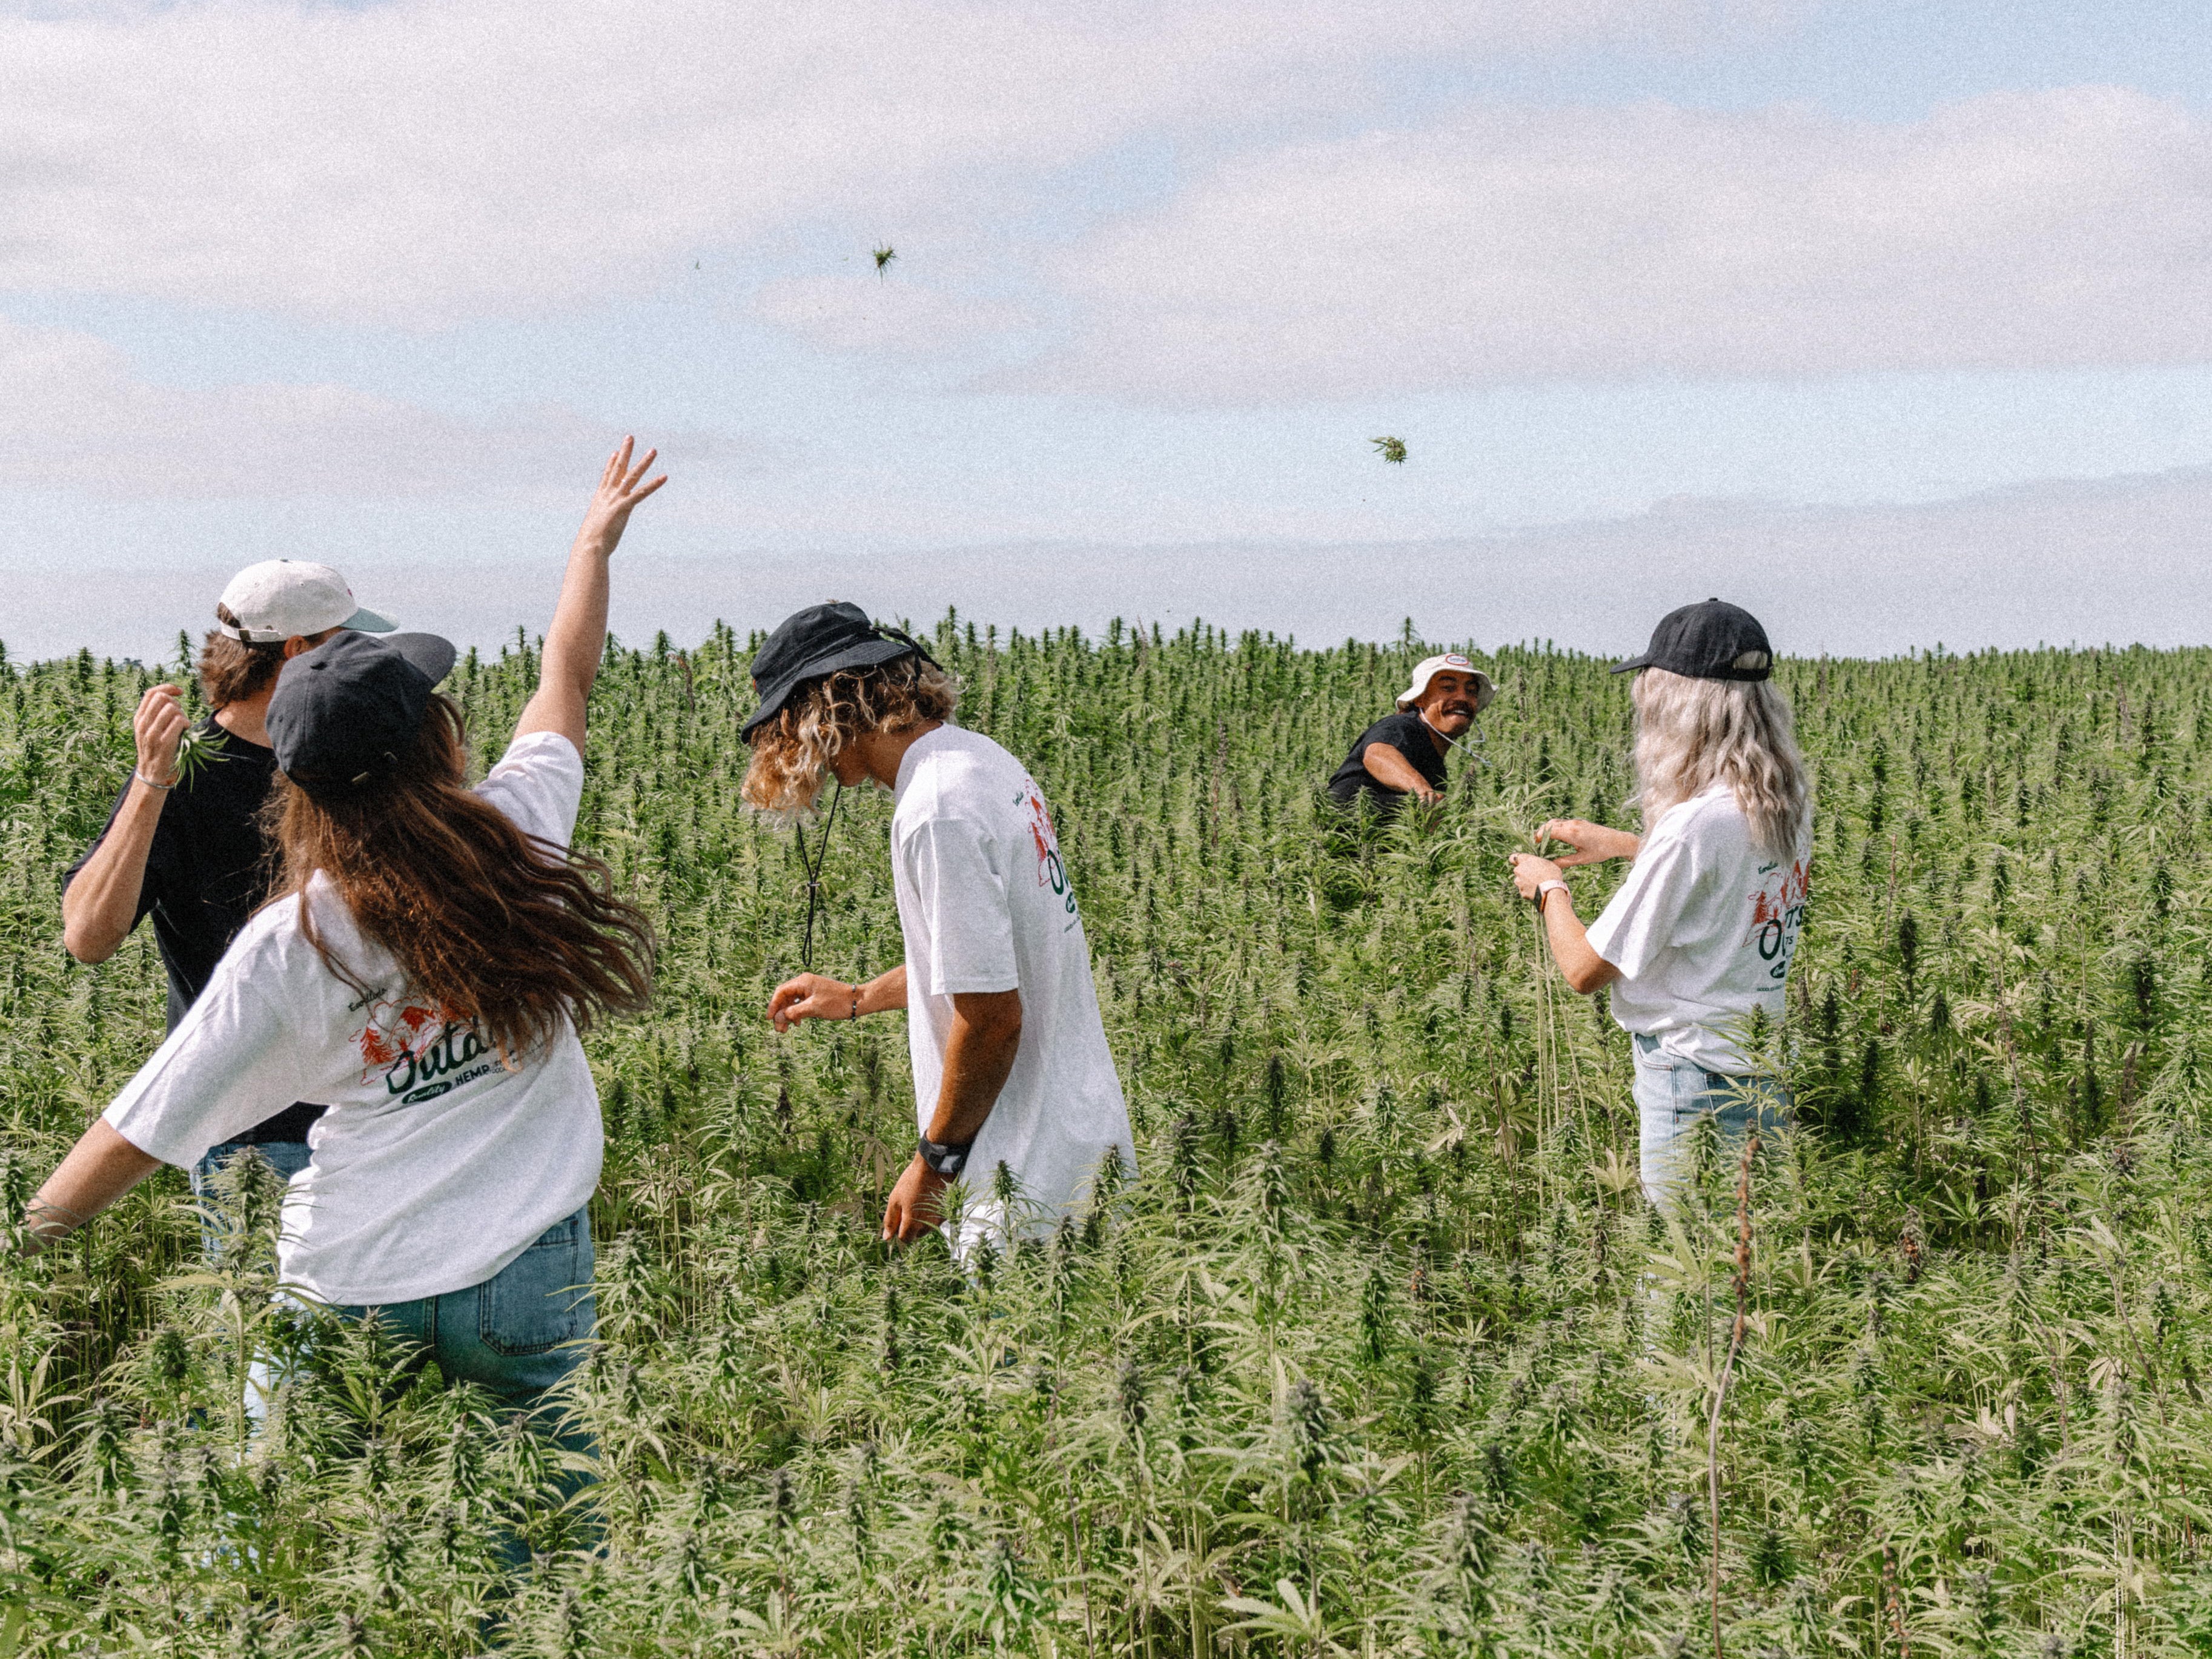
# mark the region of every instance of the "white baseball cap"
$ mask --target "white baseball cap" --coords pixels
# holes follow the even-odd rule
[[[366,632],[392,632],[398,625],[391,619],[356,605],[349,588],[335,568],[316,562],[276,559],[251,565],[234,576],[221,595],[221,603],[236,620],[236,623],[217,621],[222,633],[246,643],[272,643],[338,627]]]
[[[1471,677],[1474,684],[1475,708],[1478,714],[1493,700],[1496,689],[1487,675],[1479,669],[1464,654],[1451,653],[1425,658],[1414,669],[1410,687],[1396,698],[1396,707],[1402,711],[1419,700],[1425,691],[1432,677],[1439,672],[1455,672]]]

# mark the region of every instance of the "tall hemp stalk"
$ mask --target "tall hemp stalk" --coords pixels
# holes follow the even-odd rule
[[[1755,1129],[1747,1139],[1741,1162],[1736,1193],[1736,1237],[1734,1282],[1735,1309],[1726,1357],[1715,1389],[1708,1426],[1707,1467],[1711,1543],[1711,1618],[1715,1659],[1723,1659],[1721,1618],[1722,1539],[1721,1535],[1719,1455],[1721,1422],[1737,1358],[1747,1329],[1752,1234],[1750,1204],[1753,1163],[1760,1141]]]

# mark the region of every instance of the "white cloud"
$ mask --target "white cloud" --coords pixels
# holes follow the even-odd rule
[[[140,379],[122,351],[95,337],[70,331],[27,328],[0,319],[0,483],[112,499],[351,496],[383,499],[560,487],[574,494],[588,483],[588,463],[609,438],[602,428],[561,409],[521,411],[495,423],[469,422],[342,386],[272,383],[199,388],[159,385]]]
[[[421,326],[532,312],[651,288],[685,252],[715,244],[752,248],[793,222],[833,216],[890,228],[908,215],[972,219],[1015,190],[1137,135],[1242,133],[1261,123],[1329,119],[1380,97],[1384,70],[1409,58],[1624,43],[1668,46],[1788,21],[1820,0],[1487,0],[1483,5],[1405,6],[1382,0],[1143,0],[1107,8],[952,0],[819,0],[738,6],[727,0],[409,0],[351,7],[278,0],[149,1],[0,15],[0,287],[129,295]]]
[[[1084,327],[1073,355],[1034,371],[1029,382],[1196,402],[1281,402],[1557,377],[1802,375],[1867,370],[2197,362],[2212,355],[2212,128],[2180,108],[2121,88],[1986,95],[1895,126],[1842,122],[1798,107],[1719,114],[1663,106],[1479,112],[1434,128],[1292,145],[1228,164],[1154,214],[1099,228],[1067,253],[1059,276]]]

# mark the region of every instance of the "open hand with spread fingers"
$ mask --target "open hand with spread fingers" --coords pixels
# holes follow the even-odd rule
[[[611,553],[619,542],[634,507],[667,482],[665,473],[642,483],[657,456],[657,450],[650,450],[633,465],[634,438],[626,436],[607,463],[586,514],[579,539],[597,540],[602,552]]]

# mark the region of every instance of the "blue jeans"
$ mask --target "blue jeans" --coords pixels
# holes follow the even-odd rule
[[[581,1363],[580,1346],[596,1330],[592,1246],[587,1207],[557,1223],[490,1279],[464,1289],[398,1304],[341,1306],[334,1311],[350,1321],[376,1315],[388,1328],[418,1345],[447,1379],[475,1383],[511,1410],[535,1411],[545,1393]]]
[[[545,1396],[583,1360],[583,1345],[596,1331],[592,1242],[587,1206],[547,1230],[517,1258],[487,1280],[461,1290],[398,1304],[339,1306],[331,1311],[353,1322],[375,1316],[388,1328],[416,1345],[446,1379],[475,1383],[506,1408],[531,1419],[532,1428],[558,1449],[594,1455],[598,1443],[588,1432],[559,1421]],[[562,1504],[591,1483],[589,1474],[563,1469],[553,1484]],[[517,1567],[527,1560],[527,1551],[510,1534],[498,1540],[499,1554]]]
[[[189,1171],[194,1197],[206,1204],[216,1174],[238,1153],[250,1149],[264,1157],[280,1178],[287,1182],[308,1166],[311,1149],[306,1141],[278,1141],[262,1143],[232,1141],[213,1146]],[[215,1265],[220,1254],[216,1230],[204,1211],[201,1226],[204,1252],[210,1265]]]
[[[1713,1116],[1723,1144],[1740,1143],[1756,1127],[1763,1133],[1787,1123],[1791,1103],[1786,1086],[1776,1077],[1719,1073],[1679,1060],[1660,1049],[1657,1038],[1635,1034],[1634,1096],[1639,1110],[1640,1174],[1647,1201],[1669,1210],[1689,1177],[1689,1139],[1702,1117]]]

